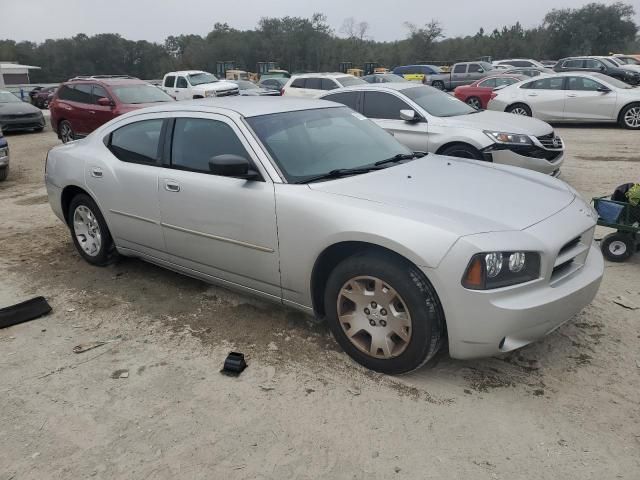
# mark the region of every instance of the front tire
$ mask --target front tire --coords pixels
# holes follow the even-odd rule
[[[444,82],[440,81],[434,81],[432,84],[433,87],[439,90],[445,91],[445,86]]]
[[[619,233],[621,232],[615,232],[604,237],[601,242],[601,251],[606,259],[612,262],[622,262],[630,258],[633,253],[634,247],[634,243],[629,234]]]
[[[75,140],[75,134],[71,125],[69,121],[64,120],[58,125],[59,136],[63,143],[68,143]]]
[[[370,369],[387,374],[401,374],[417,369],[429,361],[437,352],[441,344],[445,328],[444,314],[435,290],[421,271],[405,260],[397,258],[385,252],[367,251],[345,259],[332,271],[327,283],[324,301],[328,322],[335,339],[349,356],[362,365]]]
[[[117,254],[114,243],[103,216],[92,198],[85,194],[79,194],[74,197],[70,203],[67,218],[74,245],[81,256],[89,263],[98,266],[105,266],[111,263],[117,258]]]
[[[619,124],[624,128],[634,130],[640,129],[640,103],[626,105],[622,110],[620,114],[619,120]]]
[[[482,108],[482,104],[479,98],[474,96],[467,98],[466,102],[468,105],[477,110],[481,110]]]
[[[531,109],[527,105],[520,103],[507,107],[506,112],[524,116],[532,117],[532,113]]]
[[[0,181],[4,181],[7,179],[9,172],[9,166],[5,166],[7,167],[0,169]]]
[[[477,160],[482,160],[483,158],[480,152],[475,148],[470,145],[460,143],[458,144],[450,145],[438,153],[442,155],[455,157],[472,159]]]

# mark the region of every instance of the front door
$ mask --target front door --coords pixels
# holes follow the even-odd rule
[[[110,96],[102,86],[98,85],[93,85],[92,94],[92,107],[90,110],[88,122],[89,122],[89,127],[91,132],[114,118],[113,111],[114,106],[110,105],[104,106],[98,104],[98,99],[105,98],[112,100]]]
[[[162,229],[171,261],[186,268],[281,299],[274,189],[273,183],[264,176],[265,180],[248,180],[211,174],[209,164],[210,158],[221,155],[237,155],[246,158],[255,165],[250,147],[237,125],[224,116],[195,114],[177,117],[175,121],[170,164],[161,170],[159,193]]]
[[[188,82],[185,76],[178,76],[176,79],[176,83],[173,92],[173,96],[178,100],[182,100],[191,99],[192,97]]]
[[[521,87],[524,97],[525,103],[531,107],[534,117],[547,121],[560,120],[564,119],[564,107],[566,94],[564,90],[564,77],[552,77],[550,78],[541,78],[525,84]]]
[[[452,89],[460,85],[464,85],[468,78],[467,70],[468,64],[456,64],[451,74],[451,87]]]
[[[599,89],[607,88],[602,84],[589,78],[577,76],[575,77],[568,77],[565,92],[566,96],[565,100],[564,115],[565,120],[586,121],[607,121],[615,118],[615,109],[617,100],[615,91],[599,91]]]

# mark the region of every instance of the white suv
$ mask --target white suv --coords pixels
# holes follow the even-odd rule
[[[161,89],[177,100],[195,99],[209,97],[217,97],[235,95],[239,95],[238,85],[234,83],[225,81],[221,81],[214,75],[207,72],[195,70],[170,72],[164,76]]]
[[[284,86],[282,90],[282,95],[288,96],[305,97],[317,97],[326,91],[344,87],[354,86],[363,84],[367,86],[367,82],[352,75],[340,73],[311,73],[307,74],[295,75],[290,78]]]

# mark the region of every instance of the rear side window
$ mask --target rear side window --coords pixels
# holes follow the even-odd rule
[[[305,78],[297,78],[291,83],[290,87],[295,88],[305,88]]]
[[[583,66],[583,60],[579,59],[575,59],[573,60],[569,60],[564,62],[562,66],[564,68],[582,68]]]
[[[466,71],[467,66],[466,64],[462,64],[460,65],[456,65],[454,68],[453,73],[465,73]]]
[[[318,78],[308,78],[306,79],[305,88],[308,89],[312,89],[321,90],[322,88],[322,79]]]
[[[250,160],[250,157],[233,129],[226,123],[214,120],[190,118],[178,118],[175,123],[172,146],[171,163],[173,168],[206,173],[210,173],[209,160],[213,157],[225,154],[238,155]]]
[[[72,99],[73,91],[72,87],[66,86],[68,85],[64,85],[59,88],[58,94],[58,98],[61,100],[70,100]]]
[[[69,100],[80,103],[91,104],[92,102],[92,84],[76,84],[70,91],[70,96]]]
[[[321,86],[322,90],[332,90],[340,87],[331,79],[324,78],[321,82]]]
[[[333,101],[344,105],[354,110],[357,110],[357,104],[358,92],[344,92],[340,93],[336,93],[323,97],[324,100]]]
[[[552,90],[562,90],[564,82],[564,77],[557,77],[553,78],[546,78],[537,80],[524,84],[522,88],[529,89]]]
[[[177,80],[176,84],[176,88],[188,88],[188,84],[186,78],[182,77],[178,77]]]
[[[400,119],[400,110],[407,109],[412,109],[404,101],[393,95],[381,92],[364,92],[364,103],[363,112],[366,117],[378,119]]]
[[[164,87],[173,88],[175,83],[175,76],[167,76],[164,81]]]
[[[140,121],[124,126],[112,132],[109,144],[110,151],[121,161],[154,165],[157,164],[160,157],[160,139],[163,123],[162,119]]]
[[[597,60],[592,59],[588,59],[584,61],[584,68],[593,69],[598,69],[604,66],[603,63]]]

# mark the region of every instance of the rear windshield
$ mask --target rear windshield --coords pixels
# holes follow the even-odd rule
[[[174,101],[173,99],[163,91],[153,85],[147,84],[138,84],[136,85],[132,85],[112,86],[112,90],[116,97],[124,104],[138,104],[164,102]]]
[[[357,85],[366,84],[367,82],[359,78],[349,76],[345,76],[343,77],[339,77],[335,79],[344,87],[352,86]]]

